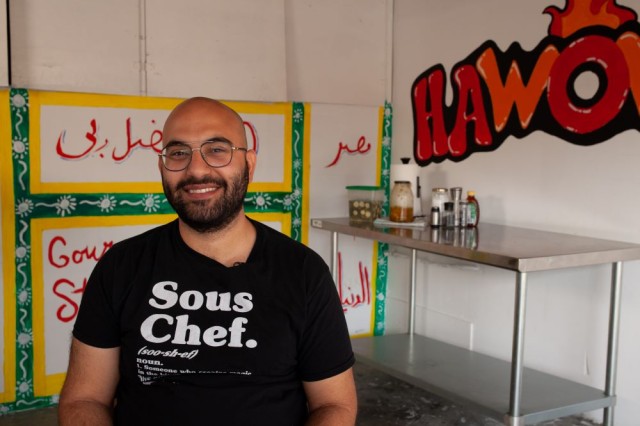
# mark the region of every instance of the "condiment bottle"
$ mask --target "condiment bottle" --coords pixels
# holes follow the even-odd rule
[[[451,200],[454,204],[454,226],[456,227],[460,226],[460,211],[459,204],[461,200],[462,194],[462,187],[451,187],[450,190],[451,196]]]
[[[454,206],[454,202],[449,201],[444,203],[444,214],[442,219],[442,223],[444,227],[451,228],[455,227],[455,219]]]
[[[390,195],[390,214],[389,219],[394,222],[413,222],[413,208],[414,198],[410,181],[395,181],[393,188]]]
[[[444,203],[450,201],[449,192],[447,188],[432,188],[432,207],[438,207],[442,217],[444,210]]]
[[[439,207],[432,207],[431,209],[430,222],[430,226],[433,227],[439,227],[441,224],[441,220],[440,211]]]
[[[468,207],[469,203],[466,201],[459,201],[459,225],[462,229],[463,228],[467,227],[468,223]]]
[[[467,227],[476,227],[479,222],[480,212],[479,204],[477,199],[476,199],[474,191],[467,191],[468,213]]]

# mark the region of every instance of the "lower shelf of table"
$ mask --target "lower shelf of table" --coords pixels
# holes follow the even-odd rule
[[[510,363],[422,336],[403,334],[357,338],[352,339],[352,345],[358,361],[369,364],[389,374],[412,384],[460,403],[472,406],[501,421],[509,409]],[[615,402],[615,397],[605,395],[603,391],[525,367],[523,374],[522,385],[521,414],[526,425],[612,406]]]

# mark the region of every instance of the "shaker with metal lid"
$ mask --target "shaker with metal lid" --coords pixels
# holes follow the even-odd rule
[[[459,204],[461,200],[462,192],[462,187],[451,187],[450,190],[451,196],[451,200],[454,204],[453,211],[454,209],[454,226],[456,227],[460,226],[460,208]]]
[[[430,223],[431,227],[439,227],[441,224],[441,218],[440,211],[439,207],[432,207],[431,210],[430,219]]]
[[[432,207],[438,207],[442,217],[444,210],[444,203],[450,201],[449,192],[447,188],[439,188],[437,187],[432,189]]]
[[[443,226],[449,228],[453,228],[455,225],[454,202],[450,201],[445,203],[444,214],[442,218],[442,222]]]

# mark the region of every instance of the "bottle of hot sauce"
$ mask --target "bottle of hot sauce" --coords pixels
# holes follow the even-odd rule
[[[476,227],[479,221],[480,211],[478,200],[476,199],[474,191],[467,191],[468,212],[468,216],[467,227]]]

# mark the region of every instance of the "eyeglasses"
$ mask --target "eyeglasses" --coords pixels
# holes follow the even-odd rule
[[[219,168],[227,166],[232,160],[234,151],[238,150],[247,152],[248,148],[237,147],[226,141],[206,141],[196,148],[193,148],[186,144],[181,142],[174,142],[164,147],[159,155],[165,168],[170,171],[181,171],[187,168],[191,162],[193,151],[199,150],[202,157],[206,164],[214,168]]]

